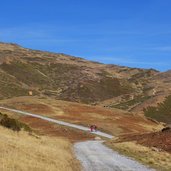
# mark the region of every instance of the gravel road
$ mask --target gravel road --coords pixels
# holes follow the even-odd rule
[[[0,107],[0,109],[1,109],[14,112],[22,115],[25,115],[37,118],[41,118],[40,119],[55,123],[60,125],[64,125],[65,126],[70,127],[84,131],[89,132],[90,132],[90,129],[90,128],[74,124],[73,124],[66,122],[50,118],[36,114],[35,114],[28,112],[18,110],[14,109],[12,109],[4,107]],[[93,134],[99,135],[99,136],[107,138],[111,138],[109,139],[113,138],[113,136],[109,134],[99,131],[95,131],[97,132],[91,132]]]
[[[150,169],[139,163],[131,159],[121,155],[114,151],[104,145],[102,141],[88,141],[84,142],[80,142],[75,144],[74,147],[75,153],[78,160],[82,163],[83,169],[85,171],[155,171],[154,169]]]

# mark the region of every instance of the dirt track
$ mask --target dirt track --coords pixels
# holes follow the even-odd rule
[[[81,161],[83,168],[84,171],[154,171],[154,169],[150,169],[146,167],[131,159],[121,155],[108,148],[104,145],[103,146],[102,141],[84,141],[86,142],[81,142],[77,143],[74,145],[77,158]]]

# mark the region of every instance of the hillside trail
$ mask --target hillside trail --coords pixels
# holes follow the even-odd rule
[[[29,116],[37,118],[48,121],[54,123],[65,126],[77,129],[88,132],[90,132],[90,128],[83,126],[75,124],[73,124],[66,122],[50,118],[45,116],[40,116],[42,115],[35,114],[28,112],[18,110],[5,107],[1,107],[0,105],[0,109],[1,109],[17,113],[23,115]],[[94,131],[96,132],[92,132],[90,133],[95,134],[102,137],[107,138],[111,138],[109,139],[113,138],[113,136],[109,134],[99,131]]]
[[[86,141],[82,142],[79,142],[74,144],[74,151],[77,159],[81,162],[83,171],[154,171],[154,169],[152,169],[148,168],[141,164],[131,159],[121,155],[111,149],[107,147],[102,143],[105,141]],[[77,129],[88,132],[90,132],[88,127],[85,127],[80,125],[72,124],[67,122],[61,121],[43,116],[40,115],[18,110],[0,106],[0,110],[1,109],[17,113],[19,114],[33,117],[48,121],[54,123]],[[92,132],[90,133],[95,134],[102,137],[111,139],[115,137],[111,135],[100,131],[95,131],[97,132]]]
[[[137,162],[132,159],[119,154],[120,153],[118,153],[107,147],[102,143],[105,141],[84,141],[86,142],[81,142],[75,143],[74,148],[77,159],[82,162],[82,170],[85,171],[156,171],[153,169],[147,168],[147,167]]]

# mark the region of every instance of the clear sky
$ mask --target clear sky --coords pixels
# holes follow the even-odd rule
[[[163,71],[171,69],[171,0],[1,0],[0,5],[0,41],[17,43],[25,47],[49,51],[64,53],[85,58],[91,60],[107,63],[146,68],[154,68]]]

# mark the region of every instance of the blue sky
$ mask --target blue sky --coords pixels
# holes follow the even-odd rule
[[[154,68],[163,71],[171,69],[171,0],[84,0],[12,0],[2,0],[0,6],[0,41],[17,43],[25,47],[42,50],[55,52],[59,52],[81,57],[88,59],[105,63],[116,64],[134,67],[149,68]]]

